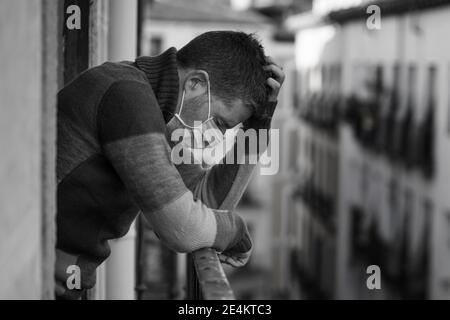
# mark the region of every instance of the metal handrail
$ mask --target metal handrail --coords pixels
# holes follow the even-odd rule
[[[235,300],[235,297],[215,250],[213,249],[202,249],[188,255],[187,266],[187,296],[189,300]]]

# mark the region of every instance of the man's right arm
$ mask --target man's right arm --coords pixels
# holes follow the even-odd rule
[[[163,242],[173,249],[180,252],[189,252],[206,247],[212,247],[219,251],[224,251],[235,246],[247,231],[243,219],[230,211],[212,210],[193,197],[192,191],[188,190],[170,158],[170,149],[167,141],[165,123],[152,89],[148,84],[134,81],[121,81],[112,85],[105,95],[99,107],[98,118],[98,129],[103,151],[113,166],[130,193]]]

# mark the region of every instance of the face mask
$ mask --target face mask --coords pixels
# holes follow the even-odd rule
[[[185,123],[185,121],[181,118],[181,114],[184,104],[185,95],[185,91],[183,91],[180,109],[179,113],[175,114],[175,116],[182,125],[186,128],[184,137],[182,142],[185,147],[189,149],[196,149],[213,148],[217,146],[223,142],[223,136],[222,132],[215,123],[214,119],[211,115],[211,101],[210,84],[208,80],[207,84],[208,88],[208,118],[203,122],[194,122],[194,126],[191,126]]]

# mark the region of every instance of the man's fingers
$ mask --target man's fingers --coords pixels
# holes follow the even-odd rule
[[[231,258],[228,258],[226,262],[233,267],[238,268],[242,266],[244,265],[238,261],[235,260]]]
[[[281,88],[281,84],[279,82],[272,78],[267,79],[267,81],[268,86],[271,88],[270,96],[276,98],[278,95]]]
[[[279,91],[280,87],[281,89],[281,84],[279,82],[272,78],[268,78],[267,80],[267,84],[275,91]]]
[[[283,68],[277,64],[273,58],[269,56],[266,56],[266,61],[269,65],[270,64],[277,66],[279,69],[283,70]]]
[[[267,62],[271,64],[275,63],[272,57],[271,56],[267,56],[265,57],[266,61]]]
[[[221,263],[224,263],[229,265],[235,268],[238,268],[243,266],[246,264],[239,258],[234,258],[227,256],[223,254],[218,254],[219,259]]]
[[[283,84],[285,80],[285,75],[283,71],[283,68],[278,65],[271,56],[266,56],[266,61],[268,65],[264,66],[264,70],[269,72],[273,75],[267,79],[267,83],[271,89],[268,99],[269,102],[276,102],[278,98],[278,95]]]
[[[277,101],[279,92],[280,92],[281,86],[281,85],[279,82],[272,78],[268,78],[270,79],[267,79],[267,83],[271,89],[268,99],[269,102]]]
[[[267,71],[271,71],[272,72],[275,79],[276,80],[282,85],[284,83],[285,79],[285,75],[281,68],[276,65],[272,64],[267,66],[266,66],[263,68]]]

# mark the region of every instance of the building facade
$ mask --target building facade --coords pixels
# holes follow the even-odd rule
[[[450,56],[445,34],[449,27],[450,6],[447,1],[416,2],[396,0],[375,2],[380,11],[380,28],[372,28],[374,8],[362,2],[337,9],[326,10],[326,5],[316,6],[310,13],[291,17],[287,23],[296,33],[296,50],[301,114],[300,157],[305,168],[301,174],[299,191],[293,197],[299,199],[296,214],[300,220],[299,228],[303,230],[301,246],[293,263],[302,276],[304,269],[314,270],[316,275],[306,274],[307,283],[302,287],[319,289],[321,296],[348,299],[426,298],[447,300],[450,296],[449,284],[450,270],[448,182],[450,178],[447,163],[449,159],[449,100]],[[373,265],[380,267],[382,290],[369,290],[367,285],[368,273],[367,268]],[[315,290],[309,290],[309,295],[316,295]],[[302,187],[306,180],[310,187]],[[309,251],[312,255],[302,258]]]

